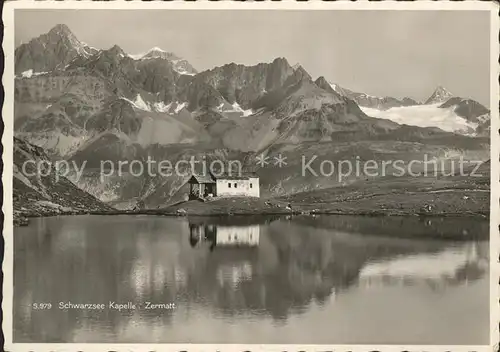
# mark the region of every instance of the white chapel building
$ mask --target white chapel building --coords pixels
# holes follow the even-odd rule
[[[190,187],[189,196],[192,200],[193,198],[218,197],[229,197],[233,196],[238,197],[244,196],[249,197],[260,197],[260,192],[259,177],[253,173],[249,173],[238,175],[230,175],[226,174],[220,175],[215,175],[211,173],[204,175],[199,175],[193,174],[188,181]]]

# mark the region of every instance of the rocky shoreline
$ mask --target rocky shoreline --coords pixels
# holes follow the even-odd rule
[[[386,216],[395,217],[474,217],[488,219],[490,215],[489,210],[470,209],[457,212],[439,211],[437,207],[404,210],[398,209],[339,209],[311,208],[311,206],[298,204],[291,204],[280,201],[272,201],[257,199],[246,198],[242,199],[226,199],[215,202],[188,201],[179,203],[165,208],[157,209],[125,210],[101,210],[79,211],[40,212],[32,213],[28,212],[20,213],[15,211],[14,220],[14,226],[27,226],[30,218],[58,216],[83,215],[103,215],[107,216],[130,215],[175,216],[239,216],[246,215],[251,216],[260,215],[264,216],[271,215],[300,215],[309,216],[332,215],[376,217],[382,217]]]

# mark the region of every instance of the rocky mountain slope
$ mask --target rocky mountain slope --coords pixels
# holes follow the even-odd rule
[[[52,71],[57,68],[64,69],[65,66],[78,56],[89,57],[97,52],[97,49],[93,48],[78,40],[66,25],[60,24],[53,28],[47,33],[33,39],[28,43],[21,44],[15,51],[15,70],[16,74],[23,74],[27,76],[37,73]]]
[[[419,105],[420,103],[411,98],[406,97],[401,100],[393,97],[379,97],[352,91],[346,88],[344,88],[336,84],[328,82],[322,75],[314,82],[323,89],[330,91],[335,92],[356,102],[359,106],[381,110],[385,110],[393,107],[408,106]]]
[[[489,136],[490,132],[491,111],[479,103],[471,99],[465,99],[458,97],[453,97],[448,100],[438,107],[442,109],[452,109],[456,115],[464,119],[473,126],[475,133],[480,136]]]
[[[24,216],[32,216],[51,215],[69,213],[84,213],[92,211],[101,211],[112,210],[112,208],[76,186],[64,176],[58,174],[54,164],[50,164],[50,160],[42,148],[30,144],[18,138],[14,138],[14,159],[13,197],[14,219],[18,220]]]
[[[338,160],[360,156],[386,159],[397,155],[405,160],[426,154],[440,158],[457,157],[461,155],[488,157],[488,140],[463,137],[458,138],[445,131],[478,134],[480,123],[487,131],[488,114],[475,103],[457,100],[431,105],[420,105],[412,99],[380,98],[354,92],[330,83],[323,76],[314,81],[308,72],[300,65],[291,66],[285,58],[276,58],[271,62],[248,66],[232,63],[198,73],[187,61],[172,53],[156,48],[138,56],[125,53],[118,45],[102,50],[90,48],[78,40],[65,25],[58,25],[48,33],[16,49],[16,72],[21,73],[15,80],[15,135],[45,149],[49,158],[64,159],[86,166],[78,186],[102,200],[126,206],[138,201],[152,208],[183,198],[183,185],[188,176],[170,175],[152,177],[148,175],[135,176],[133,170],[127,167],[121,175],[115,174],[100,178],[99,169],[101,162],[106,161],[116,165],[121,161],[136,160],[144,164],[148,158],[156,161],[167,160],[172,164],[190,158],[227,161],[240,160],[245,170],[259,171],[264,195],[279,195],[338,185],[340,180],[330,177],[304,177],[300,175],[301,156],[319,156],[319,160]],[[429,109],[452,112],[464,121],[464,130],[416,122],[406,112],[395,117],[397,109],[413,109],[428,115]],[[273,157],[283,153],[289,157],[288,167],[281,169],[259,169],[255,164],[255,156],[262,153]],[[433,94],[436,101],[447,94]]]

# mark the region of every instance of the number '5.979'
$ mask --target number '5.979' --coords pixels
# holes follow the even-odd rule
[[[52,306],[52,304],[50,303],[33,303],[32,305],[33,309],[39,310],[46,309],[50,309]]]

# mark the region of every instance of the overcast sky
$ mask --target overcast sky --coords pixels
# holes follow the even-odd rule
[[[409,97],[422,101],[440,84],[457,96],[470,97],[489,107],[489,12],[469,11],[277,11],[262,10],[248,11],[211,10],[197,11],[175,10],[16,10],[16,46],[46,32],[57,23],[65,23],[79,39],[96,48],[108,48],[117,44],[130,54],[142,53],[155,45],[183,57],[200,71],[232,62],[250,65],[271,61],[277,57],[286,57],[290,64],[300,63],[314,78],[323,75],[330,81],[350,89],[380,96]]]

